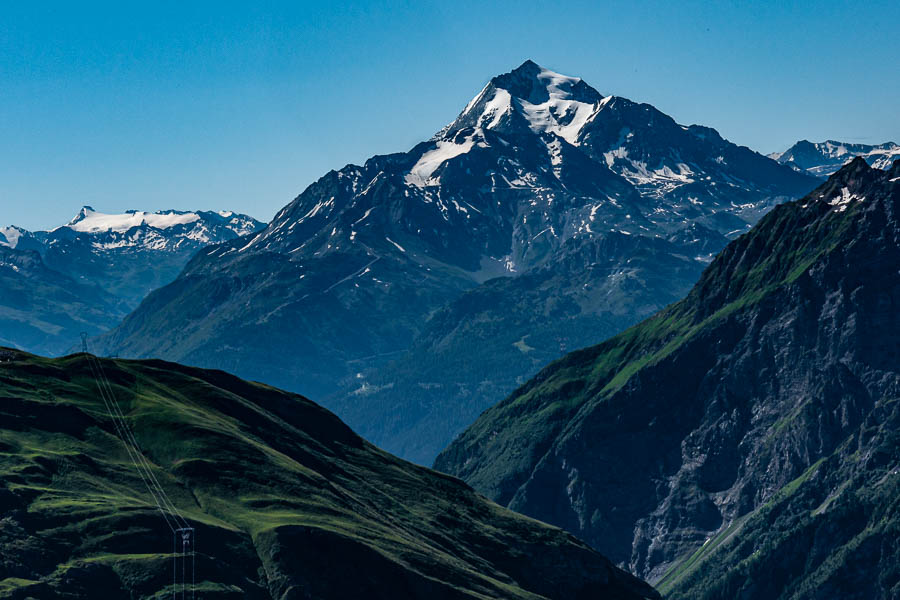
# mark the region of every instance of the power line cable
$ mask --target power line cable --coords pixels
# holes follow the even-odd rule
[[[187,577],[185,573],[187,565],[187,545],[191,546],[191,559],[192,597],[194,593],[194,589],[196,545],[194,541],[195,531],[179,511],[156,477],[152,469],[152,464],[140,450],[140,446],[117,401],[110,381],[105,372],[102,363],[96,356],[91,356],[100,375],[100,380],[105,387],[112,406],[145,471],[160,495],[163,503],[176,525],[172,535],[176,538],[176,549],[178,536],[182,537],[182,598],[185,599]],[[177,555],[172,558],[175,565],[175,590],[172,594],[177,594]]]
[[[177,569],[178,556],[177,549],[178,537],[182,538],[182,551],[181,555],[182,567],[182,598],[185,598],[187,577],[185,573],[187,560],[186,545],[191,543],[191,577],[195,579],[195,546],[192,542],[194,535],[194,530],[173,503],[153,472],[152,465],[139,449],[140,447],[117,401],[110,382],[100,361],[95,357],[91,357],[100,375],[98,379],[110,399],[110,403],[115,414],[115,420],[119,421],[127,439],[129,440],[148,479],[152,482],[152,486],[160,496],[162,503],[169,515],[175,523],[175,528],[171,527],[173,535],[173,543],[175,550],[173,554],[173,598],[177,597],[178,584]],[[195,587],[192,581],[191,591],[193,596]]]
[[[117,436],[123,444],[130,459],[156,506],[173,535],[173,600],[177,597],[178,586],[177,569],[178,554],[177,549],[178,536],[182,538],[182,599],[186,599],[187,573],[187,546],[190,545],[191,597],[195,599],[196,573],[196,550],[195,531],[177,508],[153,472],[152,464],[142,452],[134,434],[126,419],[124,414],[116,399],[114,391],[100,360],[87,352],[86,334],[82,334],[82,348],[104,405],[113,423]]]
[[[130,459],[155,503],[170,530],[174,533],[175,529],[172,525],[167,511],[163,506],[154,486],[149,482],[135,454],[139,454],[136,449],[131,446],[123,432],[120,424],[118,420],[114,415],[110,403],[102,386],[95,367],[89,358],[88,363],[91,370],[92,376],[97,384],[100,395],[106,409],[112,421],[117,436],[123,444]]]
[[[150,479],[161,495],[165,506],[169,511],[178,526],[182,528],[189,527],[186,520],[171,500],[152,470],[152,465],[143,453],[139,451],[140,446],[125,418],[124,414],[116,401],[112,387],[99,360],[94,357],[96,364],[101,375],[101,380],[106,387],[108,393],[111,399],[111,404],[128,438],[136,450],[140,461],[143,465]]]

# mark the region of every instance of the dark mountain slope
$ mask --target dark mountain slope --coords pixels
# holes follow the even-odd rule
[[[578,329],[577,344],[605,338],[661,307],[688,289],[712,254],[777,203],[807,193],[816,180],[723,139],[710,128],[682,126],[649,105],[601,94],[579,79],[560,75],[528,61],[512,72],[493,78],[449,126],[405,153],[382,156],[326,174],[296,197],[256,236],[203,250],[174,283],[155,293],[99,344],[104,351],[132,357],[159,357],[226,370],[312,395],[333,407],[380,446],[427,463],[470,419],[512,390],[516,381],[534,375],[538,364],[561,355],[559,339]],[[450,370],[439,378],[418,358],[442,356],[457,365],[474,346],[501,366],[489,377]],[[528,277],[533,270],[536,277],[520,282],[491,282],[486,289],[499,308],[489,315],[459,309],[473,304],[463,296],[491,279]],[[441,332],[447,312],[464,321],[458,330],[476,334],[460,346]],[[414,393],[361,395],[358,390],[382,389],[387,382],[404,391],[431,390],[427,398]],[[534,357],[524,357],[515,343],[538,329]],[[499,343],[480,323],[492,320],[512,341]],[[554,297],[571,299],[567,310],[546,310]],[[574,280],[608,292],[613,304],[600,294],[570,285]],[[625,235],[648,238],[639,242],[619,243]],[[633,290],[641,290],[636,302],[625,301]],[[444,423],[438,431],[421,425]]]
[[[158,481],[197,533],[196,597],[281,599],[400,598],[472,599],[477,598],[588,598],[633,599],[658,597],[652,588],[625,573],[569,534],[508,511],[484,499],[459,481],[394,458],[357,437],[333,415],[301,397],[215,371],[204,371],[164,362],[104,361],[104,368],[120,405]],[[128,458],[98,394],[86,354],[51,360],[4,350],[0,364],[0,598],[166,598],[172,594],[172,536]]]
[[[77,281],[48,267],[37,251],[14,249],[0,245],[0,344],[26,348],[43,348],[49,353],[62,353],[74,343],[82,331],[95,335],[115,325],[126,312],[117,299],[98,287]]]
[[[502,504],[569,529],[620,563],[681,598],[895,598],[898,592],[897,547],[889,542],[897,529],[898,415],[900,386],[900,161],[889,172],[877,171],[856,158],[805,199],[780,206],[718,255],[686,299],[605,343],[567,355],[480,418],[437,459],[436,468],[460,476]]]
[[[364,436],[375,435],[380,440],[390,440],[389,448],[413,461],[424,463],[432,460],[440,444],[447,444],[462,426],[473,422],[486,407],[524,382],[524,377],[564,354],[568,348],[593,344],[599,335],[612,335],[629,327],[636,318],[648,316],[690,291],[688,282],[698,278],[704,263],[679,254],[685,248],[657,238],[611,233],[586,247],[576,241],[552,263],[515,277],[495,278],[465,293],[432,314],[410,349],[380,368],[367,371],[352,379],[353,392],[327,402]]]

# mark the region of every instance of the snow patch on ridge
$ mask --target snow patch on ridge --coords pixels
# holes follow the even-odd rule
[[[397,243],[387,237],[385,237],[385,239],[401,251],[406,253],[406,250],[401,246]]]
[[[847,205],[852,201],[861,199],[861,197],[851,193],[847,187],[842,187],[840,195],[827,200],[827,203],[831,206],[836,207],[837,212],[842,212],[847,209]]]
[[[0,239],[0,245],[6,246],[15,249],[23,232],[18,228],[14,226],[9,227],[0,227],[0,236],[6,240]]]
[[[431,177],[437,169],[445,162],[462,154],[468,153],[475,144],[473,136],[465,139],[462,143],[446,140],[440,140],[436,142],[436,148],[423,154],[405,177],[405,183],[414,187],[423,188],[427,186],[435,186],[440,184],[440,177]]]
[[[512,99],[510,95],[506,90],[498,89],[491,101],[485,105],[485,109],[478,121],[479,126],[488,129],[496,127],[504,115],[509,114],[512,110]],[[490,123],[485,123],[489,119]]]
[[[655,194],[660,197],[683,185],[692,183],[696,180],[691,176],[695,175],[688,165],[684,163],[676,164],[678,172],[666,165],[656,169],[648,169],[646,162],[627,159],[627,152],[623,147],[612,152],[608,152],[604,156],[610,168],[616,159],[623,159],[628,166],[623,166],[620,174],[627,180],[635,186],[644,187],[655,190]]]

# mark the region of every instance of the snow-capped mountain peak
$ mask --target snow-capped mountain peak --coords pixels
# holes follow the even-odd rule
[[[154,212],[131,210],[118,214],[106,214],[84,205],[68,223],[50,230],[29,231],[17,226],[0,227],[0,248],[2,260],[15,276],[15,280],[6,279],[2,285],[23,286],[35,299],[33,304],[47,308],[36,321],[41,326],[22,329],[7,341],[43,353],[58,353],[71,346],[79,330],[97,333],[115,324],[152,291],[174,279],[199,250],[211,244],[228,241],[259,230],[265,225],[246,215],[225,211],[184,211],[170,210]],[[0,298],[0,309],[17,306],[17,295]],[[71,318],[76,310],[79,318]]]
[[[581,130],[603,105],[604,97],[580,78],[566,76],[544,68],[529,60],[512,71],[493,78],[467,106],[454,122],[438,133],[435,139],[446,139],[464,128],[473,127],[477,129],[504,129],[509,126],[514,126],[521,118],[534,133],[553,133],[576,146]]]
[[[723,207],[740,205],[746,214],[760,215],[774,200],[760,201],[752,181],[770,178],[773,183],[791,181],[787,171],[747,149],[743,149],[722,138],[714,129],[695,125],[685,127],[652,106],[617,96],[605,96],[579,78],[567,76],[528,61],[510,72],[493,77],[450,124],[409,153],[402,182],[413,197],[424,194],[424,201],[444,206],[442,198],[430,198],[440,187],[442,196],[448,199],[446,184],[451,178],[462,184],[495,191],[531,189],[545,201],[550,190],[562,187],[590,195],[622,194],[618,186],[630,184],[631,189],[656,204],[648,218],[655,221],[670,213],[681,219],[719,212]],[[747,223],[736,223],[725,231],[735,234],[745,230]],[[368,189],[369,182],[359,182],[360,189]],[[482,204],[477,210],[493,209]],[[738,203],[737,195],[748,196]]]
[[[580,78],[567,76],[542,67],[530,60],[527,61],[511,72],[494,77],[491,81],[497,88],[504,89],[517,99],[526,101],[530,104],[541,104],[553,97],[563,100],[576,101],[588,104],[596,104],[604,97]]]
[[[579,78],[567,76],[542,67],[529,60],[513,71],[494,77],[466,106],[456,119],[436,134],[430,141],[434,146],[427,150],[410,169],[404,180],[407,185],[419,188],[432,187],[440,185],[440,169],[446,162],[470,152],[473,147],[487,147],[491,145],[486,132],[490,131],[504,136],[505,143],[521,139],[521,135],[535,134],[546,147],[546,152],[559,158],[559,139],[573,146],[580,145],[584,128],[609,102],[612,97],[605,97]]]
[[[131,210],[116,214],[100,213],[89,206],[83,206],[69,222],[52,230],[31,232],[16,226],[0,227],[0,245],[16,249],[38,250],[43,256],[48,248],[62,249],[72,243],[88,245],[96,251],[120,250],[125,251],[138,250],[187,252],[209,244],[228,240],[258,231],[265,225],[249,216],[229,211],[189,211],[167,210],[152,212]]]
[[[537,81],[544,85],[548,97],[541,102],[533,103],[523,99],[519,101],[532,130],[536,132],[549,132],[554,133],[574,145],[578,145],[578,137],[585,124],[594,116],[601,105],[602,97],[597,93],[595,102],[584,102],[585,97],[594,100],[586,90],[594,91],[580,79],[564,76],[542,68],[536,76]]]
[[[134,210],[111,214],[99,212],[88,206],[84,206],[73,219],[64,225],[54,229],[49,233],[69,231],[96,237],[106,235],[115,237],[120,246],[122,237],[127,235],[133,238],[150,236],[157,240],[168,238],[186,238],[204,243],[220,241],[254,232],[261,228],[263,224],[249,216],[229,211],[192,211],[164,210],[153,212]],[[144,235],[136,231],[145,231]]]
[[[16,248],[20,240],[24,236],[28,236],[29,232],[17,226],[10,226],[8,227],[0,227],[0,246],[4,246],[12,248]]]
[[[196,213],[171,210],[152,213],[143,211],[129,210],[121,214],[108,214],[98,212],[86,205],[79,211],[78,215],[65,226],[75,231],[88,233],[111,232],[125,232],[134,227],[145,225],[158,229],[165,229],[198,221],[201,217]]]
[[[900,157],[900,145],[891,142],[875,145],[842,142],[833,140],[815,143],[802,139],[784,152],[771,154],[770,157],[797,170],[822,178],[830,176],[855,157],[860,156],[872,167],[884,170],[890,168],[894,160]]]

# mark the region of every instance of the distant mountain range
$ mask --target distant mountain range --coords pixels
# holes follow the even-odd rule
[[[864,158],[869,165],[881,169],[889,169],[894,161],[900,157],[900,146],[892,142],[876,145],[871,145],[839,142],[831,140],[819,143],[813,143],[803,139],[795,144],[785,152],[770,154],[769,157],[798,170],[820,178],[826,178],[833,174],[842,166],[857,156]]]
[[[104,351],[135,357],[158,356],[191,364],[220,368],[320,398],[360,433],[386,449],[425,464],[480,413],[565,350],[596,342],[647,316],[686,293],[714,254],[778,203],[806,194],[818,180],[723,139],[712,128],[681,125],[650,105],[601,94],[580,79],[560,75],[528,61],[513,71],[492,79],[449,126],[407,152],[382,156],[326,174],[291,202],[258,234],[204,248],[175,281],[152,293],[120,326],[97,342]]]
[[[718,255],[686,298],[627,331],[596,346],[574,352],[552,364],[502,402],[488,410],[437,459],[435,467],[462,478],[502,505],[566,528],[675,599],[893,599],[900,591],[900,310],[900,159],[887,171],[874,169],[858,156],[802,200],[780,205]]]
[[[103,214],[85,206],[70,222],[53,230],[32,232],[15,226],[0,228],[0,277],[5,284],[0,292],[0,341],[7,345],[51,355],[58,354],[75,345],[80,331],[96,335],[114,326],[151,291],[173,280],[196,251],[204,246],[256,232],[264,225],[248,216],[229,212],[198,212],[164,211],[153,213],[130,211],[123,214]]]
[[[400,460],[363,441],[333,415],[304,398],[218,372],[193,369],[160,361],[95,361],[82,353],[54,361],[0,348],[0,597],[14,599],[58,599],[183,598],[265,600],[309,599],[314,600],[565,600],[576,599],[657,600],[658,593],[567,533],[495,505],[458,480]],[[183,546],[166,521],[193,528],[190,546]],[[140,452],[145,470],[135,467],[134,452]],[[186,549],[189,564],[173,553],[173,540],[179,554]],[[100,394],[97,379],[102,368],[105,394]]]

